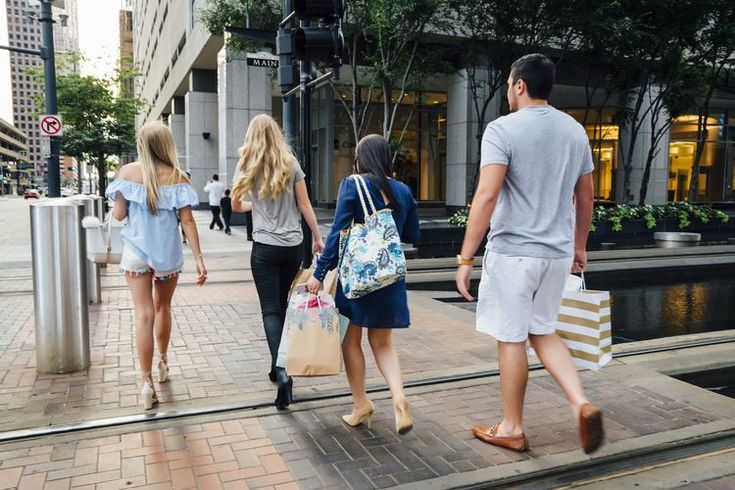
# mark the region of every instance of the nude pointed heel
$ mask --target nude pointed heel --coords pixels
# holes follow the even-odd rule
[[[414,424],[412,416],[411,416],[408,402],[404,399],[394,405],[396,430],[400,435],[404,435],[413,429]]]
[[[159,383],[163,383],[169,380],[169,367],[167,363],[167,358],[162,356],[158,364],[158,375]]]
[[[141,392],[142,403],[145,410],[149,410],[158,403],[158,399],[151,380],[148,379],[144,381],[143,386]]]
[[[353,427],[360,425],[366,418],[367,424],[367,428],[370,429],[371,427],[371,422],[372,418],[375,408],[373,402],[368,402],[368,404],[358,408],[353,409],[353,412],[342,416],[343,421]]]

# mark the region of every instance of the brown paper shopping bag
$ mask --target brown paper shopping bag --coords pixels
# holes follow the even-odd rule
[[[327,294],[312,295],[297,288],[289,301],[279,353],[277,365],[285,368],[289,375],[299,377],[335,375],[340,373],[342,361],[339,322],[339,316],[332,297]]]

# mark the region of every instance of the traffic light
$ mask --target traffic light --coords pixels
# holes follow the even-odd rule
[[[293,31],[293,53],[295,60],[314,61],[330,64],[337,68],[342,64],[342,56],[344,48],[344,40],[341,27],[341,20],[344,13],[344,0],[294,0],[294,9],[296,17],[308,24],[314,21],[318,21],[318,26],[302,26]]]

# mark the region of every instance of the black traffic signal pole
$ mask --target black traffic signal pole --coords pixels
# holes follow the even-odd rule
[[[54,43],[53,34],[53,22],[51,5],[48,0],[43,0],[42,5],[41,16],[39,20],[42,24],[42,39],[43,45],[39,51],[9,46],[0,46],[0,49],[39,56],[44,60],[44,76],[45,110],[46,114],[57,114],[56,76]],[[48,197],[60,197],[59,141],[57,135],[50,138],[50,154],[47,160],[47,167]]]
[[[57,114],[56,74],[55,63],[55,56],[53,32],[53,22],[51,5],[49,1],[43,1],[41,18],[39,19],[42,24],[42,28],[43,46],[41,50],[41,55],[44,60],[45,102],[46,114]],[[57,136],[50,136],[50,151],[47,159],[48,187],[49,197],[60,197],[59,141]],[[82,192],[81,188],[78,192]]]
[[[292,0],[283,0],[283,8],[284,20],[279,27],[278,34],[279,38],[287,38],[289,46],[284,53],[279,52],[279,74],[286,78],[287,84],[282,85],[282,91],[285,92],[293,87],[293,82],[295,79],[293,63],[291,51],[291,40],[289,32],[293,24],[292,20],[294,16]],[[296,102],[293,96],[284,96],[282,104],[283,111],[283,129],[290,143],[294,142],[296,138]],[[286,73],[281,73],[282,69]],[[288,22],[284,21],[289,18]],[[278,47],[280,52],[281,46]]]
[[[309,85],[311,74],[311,62],[303,59],[300,63],[299,93],[300,91],[300,122],[301,144],[301,164],[306,175],[305,180],[310,199],[312,194],[311,179],[312,175],[311,156],[311,130],[310,101],[311,89]],[[311,230],[308,226],[303,226],[304,232],[304,257],[302,260],[303,267],[309,268],[312,262],[312,246],[313,238]]]

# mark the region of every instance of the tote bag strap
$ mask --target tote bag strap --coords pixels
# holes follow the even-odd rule
[[[355,182],[356,187],[358,196],[364,215],[364,220],[370,215],[367,208],[365,200],[365,196],[363,195],[363,191],[361,187],[361,177],[358,175],[353,175],[353,179]]]
[[[358,183],[358,188],[361,186],[363,190],[372,211],[372,214],[375,214],[377,212],[377,208],[375,206],[368,188],[364,178],[360,175],[356,175]],[[368,217],[367,213],[365,216]]]

